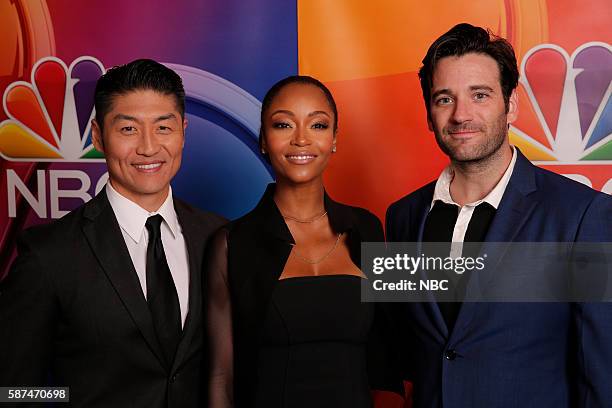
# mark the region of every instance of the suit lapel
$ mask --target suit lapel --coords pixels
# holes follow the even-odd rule
[[[164,366],[164,358],[153,325],[152,319],[137,275],[132,262],[118,223],[104,190],[88,203],[84,211],[85,220],[82,229],[89,244],[100,265],[147,343],[160,362]]]
[[[428,292],[427,295],[429,299],[428,302],[417,303],[413,306],[416,308],[421,308],[423,314],[427,316],[427,318],[422,320],[425,325],[429,320],[432,324],[431,329],[436,331],[438,336],[442,336],[444,338],[448,338],[448,329],[436,301],[435,297],[432,292]],[[434,192],[435,185],[432,184],[428,190],[422,192],[421,206],[418,210],[418,235],[416,240],[419,244],[423,242],[424,230],[429,213]],[[427,278],[420,269],[419,271],[420,279],[427,279]],[[420,246],[417,250],[421,251]]]
[[[189,292],[188,311],[180,340],[172,367],[172,372],[178,369],[182,362],[186,360],[196,331],[202,320],[202,261],[204,244],[201,242],[204,237],[193,222],[188,209],[175,200],[175,208],[187,249],[189,269]]]
[[[499,263],[508,249],[508,245],[513,242],[535,208],[537,201],[531,193],[537,190],[535,178],[534,166],[523,156],[516,146],[517,152],[517,160],[510,180],[485,239],[481,254],[488,254],[487,263],[488,267],[484,270],[484,274],[472,274],[467,287],[467,297],[474,297],[486,290],[487,285],[493,277]],[[474,316],[477,302],[465,302],[460,309],[452,339],[457,339],[467,327]]]

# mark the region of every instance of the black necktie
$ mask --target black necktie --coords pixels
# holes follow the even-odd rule
[[[181,335],[181,318],[179,300],[172,276],[166,258],[161,237],[160,225],[163,219],[161,215],[155,215],[148,218],[145,224],[149,234],[149,238],[147,250],[146,272],[147,288],[147,300],[158,339],[162,347],[168,368],[172,365],[174,357]]]

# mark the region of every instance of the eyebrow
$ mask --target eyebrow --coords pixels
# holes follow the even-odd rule
[[[176,119],[176,115],[175,115],[172,113],[167,113],[169,114],[162,115],[155,119],[154,123],[160,122],[161,121],[172,119]]]
[[[479,90],[486,90],[490,92],[494,92],[494,89],[487,85],[482,84],[476,84],[478,85],[473,85],[468,88],[472,91]],[[452,93],[449,88],[444,88],[433,93],[431,97],[433,99],[442,94],[452,94]]]
[[[487,85],[472,85],[474,86],[470,86],[470,90],[474,91],[475,90],[486,90],[490,92],[494,92],[494,89]]]
[[[326,116],[328,117],[330,116],[327,112],[323,111],[314,111],[308,114],[309,118],[310,117],[321,114]]]
[[[291,116],[295,116],[294,113],[288,110],[277,110],[273,112],[272,112],[271,116],[281,113],[283,113]]]
[[[140,124],[143,122],[141,120],[137,118],[132,116],[119,113],[113,117],[112,123],[115,123],[120,120],[133,121]],[[160,116],[155,119],[154,122],[155,123],[166,120],[172,119],[176,119],[176,115],[172,113],[168,113]]]
[[[282,113],[286,114],[290,116],[295,116],[295,115],[292,111],[286,110],[276,110],[270,115],[272,116],[277,114]],[[319,111],[314,111],[309,113],[308,116],[311,117],[320,114],[322,114],[329,117],[330,116],[327,112],[318,110]]]
[[[114,116],[111,123],[115,123],[120,120],[133,121],[138,123],[142,123],[142,121],[141,121],[135,117],[128,115],[122,114],[118,114]]]

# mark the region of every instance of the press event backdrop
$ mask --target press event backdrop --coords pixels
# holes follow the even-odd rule
[[[253,208],[273,174],[257,152],[260,100],[275,81],[296,73],[316,76],[330,87],[339,105],[339,146],[326,175],[326,188],[335,199],[370,209],[382,219],[388,203],[436,178],[446,163],[426,125],[426,118],[416,73],[430,42],[459,21],[487,27],[513,44],[520,64],[520,118],[511,128],[511,139],[533,162],[601,190],[612,193],[612,24],[612,8],[608,0],[433,0],[425,1],[403,0],[203,0],[163,1],[0,0],[0,146],[0,277],[14,258],[14,238],[25,227],[60,217],[96,194],[108,179],[103,159],[90,143],[90,120],[93,116],[92,95],[96,80],[108,67],[145,57],[166,63],[183,77],[187,95],[187,130],[183,166],[173,184],[175,194],[203,208],[234,218]]]

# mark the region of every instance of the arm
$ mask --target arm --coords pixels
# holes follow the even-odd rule
[[[578,368],[576,378],[578,393],[578,407],[612,407],[612,389],[609,384],[612,371],[612,302],[583,302],[574,304],[573,313],[577,339]],[[576,242],[603,242],[604,247],[609,249],[612,242],[612,198],[603,194],[598,194],[585,213],[578,231]],[[609,273],[612,265],[609,252],[602,255],[607,258],[607,268]]]
[[[8,274],[0,284],[0,386],[43,386],[47,382],[55,330],[59,316],[59,309],[47,266],[40,259],[37,246],[31,242],[27,231],[17,240],[18,256]]]
[[[402,407],[404,403],[404,390],[402,377],[397,362],[398,356],[394,330],[388,315],[388,304],[382,303],[375,303],[374,320],[368,339],[367,352],[368,376],[375,406],[394,407]],[[368,225],[364,232],[363,241],[368,242],[384,242],[384,233],[380,220],[371,213],[367,213]]]
[[[233,343],[231,303],[228,279],[228,249],[227,245],[228,229],[223,228],[215,234],[209,247],[206,270],[207,287],[206,289],[208,302],[207,309],[207,324],[210,349],[209,353],[210,359],[209,408],[233,408]]]
[[[386,212],[385,219],[385,224],[386,242],[393,242],[397,241],[396,230],[395,232],[396,217],[395,210],[397,206],[393,204],[388,207]]]

